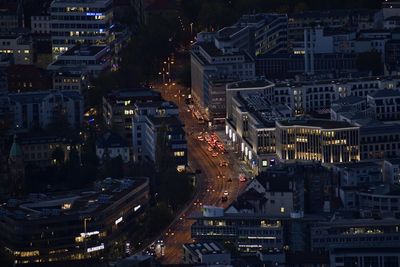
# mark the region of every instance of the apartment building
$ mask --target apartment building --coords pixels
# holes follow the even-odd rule
[[[111,159],[115,158],[120,157],[123,162],[127,163],[131,161],[130,148],[130,144],[122,137],[115,133],[111,131],[105,131],[101,136],[97,138],[96,143],[96,154],[102,163],[107,159]]]
[[[83,143],[80,137],[75,133],[51,133],[35,132],[31,132],[26,134],[18,134],[19,143],[22,149],[24,162],[26,164],[33,164],[37,166],[44,167],[50,166],[52,164],[56,163],[53,157],[53,152],[57,149],[61,149],[64,155],[63,162],[67,162],[70,158],[71,151],[75,151],[80,159],[82,143]]]
[[[68,122],[70,127],[76,128],[80,128],[83,121],[83,96],[79,92],[51,90],[52,91],[44,91],[20,93],[13,93],[8,95],[11,111],[13,115],[13,129],[18,132],[28,131],[33,128],[38,127],[45,128],[61,116],[65,118]]]
[[[12,56],[13,62],[15,64],[29,64],[29,65],[34,63],[34,51],[32,38],[30,36],[18,35],[0,35],[0,53],[8,54]]]
[[[124,138],[130,143],[132,142],[132,119],[134,115],[135,109],[135,103],[139,102],[148,103],[156,101],[161,101],[161,97],[160,93],[152,90],[146,89],[138,89],[122,90],[113,92],[103,97],[103,103],[102,110],[103,118],[105,123],[109,128],[113,128],[116,132]]]

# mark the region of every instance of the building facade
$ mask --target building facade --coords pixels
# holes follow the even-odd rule
[[[9,94],[8,97],[10,100],[13,117],[13,127],[15,131],[27,131],[36,127],[44,128],[48,127],[51,123],[55,123],[57,119],[63,117],[71,128],[80,128],[83,121],[83,96],[77,92],[69,91],[62,91],[52,90],[50,91],[45,91]]]
[[[276,123],[276,153],[281,160],[292,160],[296,159],[305,160],[313,160],[330,163],[335,162],[350,162],[360,160],[360,152],[359,127],[348,123],[331,121],[315,120],[308,121],[281,121]]]
[[[11,199],[0,208],[0,236],[1,254],[10,262],[16,264],[27,264],[94,259],[104,256],[112,249],[116,242],[121,241],[123,231],[128,226],[132,226],[148,203],[149,197],[149,182],[147,178],[142,178],[115,180],[108,178],[95,184],[91,191],[82,190],[74,193],[53,195],[37,194],[32,194],[23,199]]]
[[[113,19],[113,1],[109,0],[76,0],[72,1],[66,0],[55,0],[51,2],[50,10],[51,26],[52,52],[54,58],[63,53],[75,45],[80,43],[91,44],[107,44],[111,38],[110,31]]]

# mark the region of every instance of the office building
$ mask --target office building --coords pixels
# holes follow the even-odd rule
[[[97,259],[106,256],[121,239],[126,228],[135,224],[139,216],[148,204],[149,196],[149,182],[147,178],[140,178],[117,180],[109,178],[98,182],[91,188],[70,192],[51,195],[41,194],[30,194],[27,198],[15,199],[10,199],[0,207],[0,238],[1,254],[13,264],[27,264]]]
[[[198,105],[205,114],[207,119],[215,123],[222,123],[225,116],[225,110],[221,108],[221,104],[225,99],[225,84],[241,80],[255,79],[255,67],[254,56],[260,54],[274,54],[286,51],[287,19],[286,15],[266,14],[243,15],[237,23],[232,26],[224,28],[214,33],[207,33],[203,32],[198,34],[196,43],[192,46],[191,53],[192,93],[196,105]]]
[[[375,218],[368,217],[359,219],[349,216],[343,216],[337,213],[330,221],[317,223],[316,225],[311,227],[311,249],[315,251],[324,251],[329,252],[332,266],[344,265],[369,267],[367,266],[398,266],[399,262],[399,243],[400,233],[398,230],[398,219],[389,217]]]
[[[375,159],[394,158],[400,156],[400,125],[396,124],[387,124],[374,122],[370,122],[360,128],[360,155],[362,160],[371,159]]]
[[[134,115],[132,119],[132,133],[133,161],[138,162],[149,161],[157,164],[158,156],[159,142],[157,141],[160,135],[165,135],[168,148],[173,155],[177,169],[181,171],[186,169],[188,159],[186,137],[183,127],[184,126],[178,117],[179,111],[177,106],[170,102],[162,101],[156,102],[138,102],[135,104]]]
[[[269,79],[294,79],[298,76],[303,76],[306,72],[306,66],[303,54],[297,54],[283,53],[285,54],[265,55],[255,57],[256,71],[257,76],[263,76]],[[326,53],[322,54],[314,54],[314,73],[323,77],[330,78],[334,77],[338,78],[342,77],[347,78],[353,74],[359,74],[356,63],[357,55],[349,53]]]
[[[214,242],[206,242],[202,243],[183,244],[183,264],[195,264],[216,265],[229,265],[231,262],[231,254],[224,249],[220,243]]]
[[[398,76],[384,76],[380,77],[366,77],[347,79],[305,79],[298,81],[293,80],[276,82],[274,91],[275,97],[274,102],[288,105],[288,106],[294,110],[295,114],[300,115],[306,113],[310,113],[331,108],[332,103],[344,97],[351,96],[365,97],[372,94],[377,91],[396,88],[400,86],[400,80]]]
[[[103,104],[102,109],[103,119],[107,127],[114,129],[117,134],[124,138],[130,143],[132,142],[132,119],[134,114],[135,106],[135,102],[146,102],[161,101],[161,96],[158,92],[147,89],[133,89],[129,90],[123,90],[111,93],[103,97]]]
[[[287,105],[281,104],[273,104],[274,96],[274,84],[266,80],[249,80],[228,84],[226,91],[227,98],[225,133],[229,139],[235,150],[239,152],[243,159],[249,162],[255,170],[263,170],[269,166],[271,161],[275,161],[276,157],[275,152],[275,121],[280,120],[284,120],[292,117],[292,111]]]
[[[63,117],[70,127],[75,128],[80,128],[83,121],[83,96],[79,92],[69,91],[62,91],[52,90],[50,91],[44,91],[20,93],[14,93],[7,96],[9,100],[11,111],[13,115],[13,130],[19,132],[29,131],[30,129],[38,127],[45,128]]]
[[[297,120],[293,121],[276,121],[276,153],[281,160],[291,160],[295,159],[304,160],[316,160],[324,163],[341,162],[350,162],[360,160],[360,139],[359,126],[353,125],[349,123],[345,122],[322,120]]]
[[[0,53],[9,54],[12,56],[13,62],[15,64],[34,64],[34,51],[32,39],[30,36],[18,35],[2,35],[0,38]]]
[[[58,71],[67,69],[74,70],[80,69],[80,74],[88,75],[92,77],[96,77],[103,72],[111,69],[112,60],[109,52],[110,50],[108,46],[100,45],[76,45],[76,46],[69,48],[69,50],[59,55],[56,60],[49,64],[47,69],[53,71]]]
[[[112,25],[113,17],[113,0],[54,0],[51,4],[50,8],[51,24],[52,48],[53,58],[55,58],[77,44],[91,44],[100,45],[108,44],[112,38],[110,34],[110,29]]]
[[[396,121],[400,119],[400,90],[396,89],[380,90],[372,93],[367,96],[367,100],[370,111],[374,117],[379,120],[388,121]]]
[[[283,227],[281,218],[274,218],[266,216],[244,213],[229,213],[229,211],[224,212],[223,208],[219,208],[208,206],[204,206],[202,214],[197,214],[192,217],[195,221],[191,228],[191,232],[192,238],[199,242],[219,241],[224,242],[228,241],[232,242],[239,251],[245,253],[254,253],[262,249],[271,248],[282,248],[285,244]],[[214,212],[215,208],[218,211]]]

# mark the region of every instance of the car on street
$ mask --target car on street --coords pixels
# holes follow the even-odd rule
[[[214,152],[213,154],[212,152],[212,157],[216,157],[220,154],[218,152]]]
[[[219,165],[221,166],[219,167],[228,166],[228,162],[226,161],[221,161]]]
[[[228,196],[229,194],[229,193],[226,189],[223,193],[224,196]]]
[[[247,181],[247,177],[243,174],[240,174],[239,177],[239,181],[242,182],[246,182]]]

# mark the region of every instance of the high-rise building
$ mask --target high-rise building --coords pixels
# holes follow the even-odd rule
[[[113,0],[54,0],[51,4],[50,12],[51,18],[52,52],[54,57],[56,57],[78,43],[95,44],[104,44],[109,42],[111,38],[110,29],[112,25],[113,15]]]

